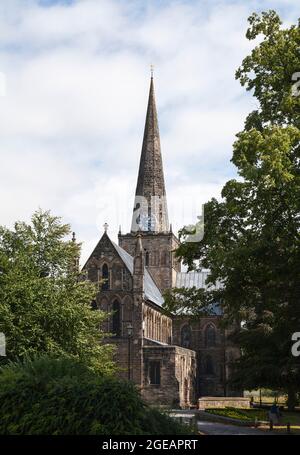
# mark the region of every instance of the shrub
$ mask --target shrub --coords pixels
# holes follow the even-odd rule
[[[110,376],[100,376],[78,361],[68,358],[57,359],[47,356],[38,358],[11,363],[2,367],[0,371],[0,434],[11,434],[15,435],[36,434],[67,435],[76,434],[120,435],[135,434],[182,434],[187,433],[187,428],[180,425],[171,418],[155,409],[149,407],[143,403],[134,385],[126,381],[120,380]]]

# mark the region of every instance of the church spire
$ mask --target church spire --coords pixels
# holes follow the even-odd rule
[[[132,221],[132,232],[136,232],[137,230],[153,232],[168,232],[169,228],[165,186],[159,132],[158,122],[155,99],[153,77],[153,70],[151,70],[151,79],[143,142],[138,176],[133,216]]]

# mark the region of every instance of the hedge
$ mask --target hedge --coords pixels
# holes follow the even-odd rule
[[[47,356],[11,363],[0,368],[0,434],[19,435],[117,435],[144,434],[148,435],[171,434],[188,434],[188,429],[161,412],[146,405],[142,401],[134,385],[127,381],[120,380],[114,377],[97,375],[78,361],[68,358],[57,359]]]

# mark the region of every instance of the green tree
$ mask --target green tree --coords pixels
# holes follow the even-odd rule
[[[99,375],[78,360],[63,357],[56,359],[48,355],[44,355],[36,358],[13,362],[0,368],[0,434],[19,435],[125,435],[137,434],[160,435],[192,434],[191,429],[178,423],[172,418],[146,405],[141,399],[139,392],[132,382],[122,380],[106,375]]]
[[[196,266],[210,268],[210,283],[222,282],[222,288],[217,290],[195,290],[185,291],[177,290],[167,295],[167,309],[180,311],[181,305],[188,305],[197,314],[207,311],[207,304],[215,300],[221,301],[225,316],[224,321],[227,325],[237,321],[243,325],[233,336],[242,349],[242,356],[235,366],[235,383],[245,388],[269,387],[286,391],[290,408],[295,405],[297,393],[300,389],[300,360],[291,355],[291,334],[300,330],[300,161],[299,98],[292,92],[293,74],[300,70],[300,28],[295,26],[282,30],[280,18],[273,10],[260,15],[254,14],[249,18],[250,25],[246,36],[251,40],[261,35],[263,39],[245,59],[235,75],[248,90],[253,90],[260,107],[247,117],[244,130],[238,134],[234,144],[232,161],[238,169],[239,180],[231,180],[223,187],[221,203],[214,199],[205,204],[205,232],[202,242],[188,243],[188,232],[183,228],[181,235],[184,241],[178,251],[178,255],[192,268]]]
[[[91,303],[97,291],[96,286],[86,280],[80,279],[77,265],[81,246],[74,241],[65,239],[70,235],[70,226],[62,223],[60,218],[39,210],[32,217],[31,224],[16,222],[13,230],[0,226],[0,331],[6,335],[7,359],[15,359],[45,353],[68,356],[81,359],[97,370],[104,372],[113,371],[112,347],[103,343],[104,334],[99,328],[106,316],[103,312],[91,310]]]

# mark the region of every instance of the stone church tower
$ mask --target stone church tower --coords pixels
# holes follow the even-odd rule
[[[119,245],[132,255],[134,254],[136,239],[136,234],[138,230],[143,240],[142,241],[145,258],[145,264],[155,281],[161,291],[174,287],[176,279],[176,275],[181,269],[181,265],[176,259],[174,253],[179,244],[179,240],[172,232],[169,223],[163,167],[161,151],[159,130],[154,90],[153,75],[151,80],[142,149],[140,161],[130,233],[123,235],[119,232]]]
[[[108,312],[108,317],[103,329],[110,334],[109,342],[114,342],[117,348],[116,359],[122,377],[134,382],[141,392],[143,399],[151,403],[185,407],[193,405],[198,397],[207,396],[238,395],[236,391],[230,390],[228,383],[231,362],[239,356],[239,349],[228,340],[228,331],[224,331],[219,324],[222,317],[222,307],[216,302],[212,309],[210,316],[191,321],[187,314],[180,317],[174,315],[166,316],[162,310],[164,300],[162,294],[165,289],[177,287],[195,288],[205,288],[208,272],[184,272],[174,253],[179,244],[179,240],[172,231],[169,221],[157,114],[155,101],[153,77],[151,77],[147,111],[131,226],[131,230],[126,234],[118,233],[118,246],[108,237],[107,228],[84,266],[88,279],[98,284],[99,290],[93,308],[99,308]]]

